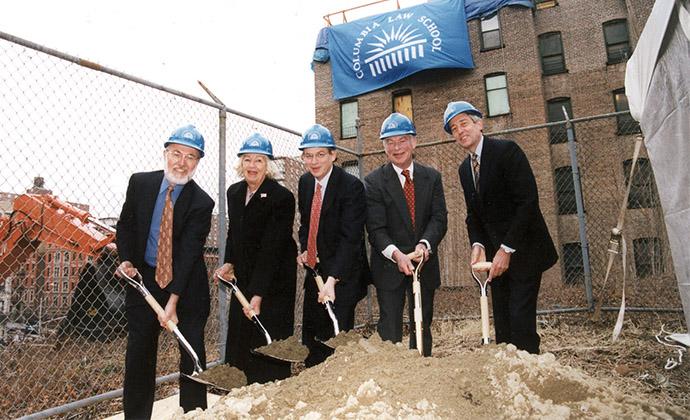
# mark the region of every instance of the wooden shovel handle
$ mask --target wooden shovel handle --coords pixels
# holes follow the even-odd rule
[[[144,297],[146,301],[160,318],[165,318],[165,311],[155,299],[152,295],[149,294]],[[166,327],[172,333],[177,328],[175,323],[171,320],[167,320]]]
[[[491,270],[492,262],[488,261],[483,261],[485,262],[479,262],[472,264],[472,270],[477,271],[487,271]]]
[[[488,299],[486,295],[482,295],[480,298],[481,312],[482,336],[482,344],[489,344],[489,320],[488,303]]]

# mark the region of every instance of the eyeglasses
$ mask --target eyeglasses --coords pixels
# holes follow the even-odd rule
[[[305,161],[311,161],[315,160],[322,161],[326,159],[326,157],[330,155],[330,153],[323,151],[322,151],[315,154],[307,153],[303,153],[302,156],[302,160]]]
[[[198,156],[194,154],[184,154],[181,152],[177,150],[167,150],[165,151],[173,160],[178,161],[184,159],[185,163],[192,164],[200,159]]]
[[[399,140],[385,139],[385,145],[391,148],[403,147],[409,143],[409,138]]]

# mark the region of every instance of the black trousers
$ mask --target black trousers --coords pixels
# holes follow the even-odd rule
[[[320,364],[335,351],[317,340],[325,341],[334,336],[334,327],[325,305],[318,302],[318,290],[313,277],[308,273],[305,278],[303,314],[302,343],[310,350],[304,364],[308,368]],[[336,299],[334,303],[334,312],[338,321],[340,331],[348,331],[354,328],[355,311],[358,301],[347,296],[340,296],[336,285]]]
[[[128,287],[126,314],[128,329],[123,396],[124,415],[126,419],[150,419],[154,400],[158,339],[162,329],[152,308],[132,289]],[[204,330],[208,315],[207,311],[189,312],[178,312],[178,328],[199,357],[202,368],[206,365],[204,338]],[[198,408],[207,409],[206,386],[180,375],[180,406],[187,412]],[[165,307],[169,294],[161,289],[151,280],[155,274],[155,269],[146,267],[140,270],[146,286],[161,305]],[[180,356],[179,371],[190,375],[194,370],[194,362],[184,349],[179,347]]]
[[[412,278],[408,277],[404,283],[399,288],[392,290],[377,289],[377,300],[379,305],[380,317],[378,322],[377,331],[382,339],[397,343],[402,341],[403,327],[403,312],[406,295],[408,302],[408,309],[410,337],[409,345],[410,349],[416,348],[416,332],[414,320],[414,299],[412,291]],[[421,287],[422,319],[423,356],[431,356],[432,342],[431,326],[433,315],[433,306],[435,289]]]
[[[539,354],[540,338],[536,329],[536,315],[537,301],[541,280],[541,274],[531,277],[518,280],[511,278],[507,273],[493,280],[490,284],[496,340],[497,343],[512,343],[519,349],[535,354]]]

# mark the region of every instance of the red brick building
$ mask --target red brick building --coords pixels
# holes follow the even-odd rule
[[[562,106],[575,118],[593,116],[627,110],[627,99],[624,94],[625,63],[631,54],[653,5],[653,0],[537,0],[535,9],[513,6],[503,8],[494,16],[467,22],[475,69],[436,69],[419,72],[382,89],[340,101],[333,99],[330,63],[314,62],[316,121],[328,127],[336,136],[340,145],[356,150],[356,118],[360,121],[359,135],[365,152],[371,153],[383,149],[378,136],[381,123],[392,111],[404,112],[414,120],[418,134],[417,160],[441,170],[449,211],[449,230],[441,250],[444,286],[464,285],[472,281],[465,269],[469,251],[464,223],[465,207],[456,169],[466,154],[452,143],[423,148],[424,144],[452,139],[443,131],[443,113],[448,102],[467,99],[485,113],[485,132],[489,133],[563,120]],[[557,127],[501,136],[516,140],[527,154],[537,179],[542,209],[561,256],[561,264],[547,272],[546,281],[574,283],[581,279],[582,266],[574,201],[567,202],[573,191],[567,140],[564,129]],[[606,180],[608,186],[618,192],[623,189],[632,154],[633,139],[640,128],[626,115],[619,115],[577,131],[578,147],[586,147],[589,158],[578,163],[586,177],[582,180],[586,217],[603,214],[602,233],[590,234],[593,273],[605,260],[609,231],[614,225],[620,201],[616,194],[605,193],[596,182]],[[641,277],[657,270],[665,238],[663,228],[649,223],[649,209],[657,210],[651,170],[643,152],[633,187],[636,202],[628,205],[629,236],[633,239],[636,274]],[[382,153],[365,156],[364,175],[386,160]],[[351,160],[352,156],[341,152],[340,162]]]

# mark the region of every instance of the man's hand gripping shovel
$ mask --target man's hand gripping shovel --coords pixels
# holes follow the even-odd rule
[[[328,295],[323,302],[325,306],[333,324],[334,334],[336,337],[340,332],[338,321],[333,308],[333,303]],[[323,279],[320,273],[316,267],[311,267],[304,263],[304,267],[311,273],[315,280],[319,292],[322,292],[324,288],[324,284]]]
[[[481,294],[480,298],[481,314],[482,336],[482,344],[485,345],[490,343],[489,332],[489,324],[488,301],[486,288],[488,281],[488,273],[491,268],[492,264],[491,262],[477,262],[471,266],[472,275],[473,277],[480,287]],[[485,275],[480,274],[483,271]],[[482,281],[481,277],[484,277]]]
[[[232,292],[240,303],[248,312],[254,324],[257,328],[264,336],[266,341],[266,345],[257,349],[252,350],[252,352],[275,359],[288,362],[300,362],[305,360],[306,355],[302,349],[294,349],[278,347],[279,343],[272,340],[270,335],[259,319],[258,316],[244,295],[236,285],[236,279],[228,280],[221,276],[216,274],[216,276],[223,285],[230,288]]]
[[[228,391],[234,388],[246,385],[246,377],[244,373],[233,367],[229,367],[232,371],[226,372],[222,381],[211,382],[210,380],[204,379],[214,377],[209,373],[213,370],[225,366],[220,365],[205,371],[201,367],[200,360],[197,354],[172,320],[168,320],[166,324],[166,329],[170,331],[175,337],[182,347],[192,359],[194,363],[194,370],[192,374],[180,373],[190,379],[200,383]],[[155,299],[144,285],[143,280],[138,271],[135,274],[136,279],[129,276],[118,267],[117,274],[142,295],[146,301],[159,317],[165,317],[165,311]]]

